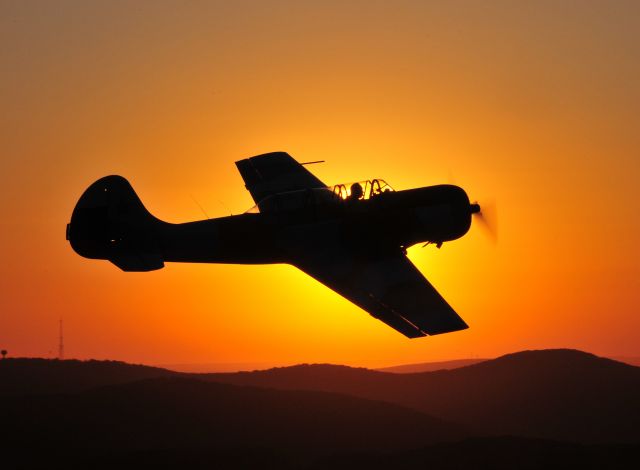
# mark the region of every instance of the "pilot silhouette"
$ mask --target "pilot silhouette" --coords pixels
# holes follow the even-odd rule
[[[355,183],[351,185],[350,191],[350,195],[349,199],[354,200],[358,200],[362,198],[363,196],[363,191],[362,187],[359,183]]]

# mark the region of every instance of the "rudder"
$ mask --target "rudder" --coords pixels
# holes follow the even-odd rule
[[[158,236],[160,227],[166,223],[152,216],[144,206],[128,181],[121,176],[111,175],[102,178],[93,183],[81,196],[72,214],[71,221],[67,226],[67,239],[76,253],[87,258],[109,260],[124,271],[151,271],[165,267]]]

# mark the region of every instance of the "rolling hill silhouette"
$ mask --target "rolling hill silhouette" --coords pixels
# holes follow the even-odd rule
[[[35,459],[31,463],[40,464],[40,458],[57,452],[65,452],[74,457],[79,451],[90,455],[129,454],[135,452],[157,453],[166,450],[195,452],[237,449],[257,453],[267,450],[306,455],[320,455],[340,451],[405,450],[422,446],[428,443],[459,439],[469,434],[460,427],[397,405],[323,392],[273,390],[205,382],[184,378],[158,378],[101,387],[78,393],[6,396],[0,402],[0,455]]]
[[[53,442],[60,437],[85,444],[105,442],[134,451],[145,452],[145,446],[129,447],[129,439],[117,442],[116,438],[125,428],[134,441],[152,443],[225,442],[243,447],[247,442],[271,449],[278,442],[288,449],[311,441],[326,449],[366,449],[369,442],[382,449],[425,445],[437,439],[447,439],[465,435],[486,436],[506,435],[594,443],[640,442],[640,368],[574,350],[524,351],[456,369],[420,373],[398,374],[332,365],[304,365],[251,372],[224,374],[184,374],[157,368],[107,361],[65,361],[34,359],[9,359],[0,361],[0,422],[5,423],[2,439],[5,443],[21,441]],[[252,437],[246,442],[233,441],[243,436]],[[317,423],[318,435],[310,423]],[[263,436],[280,436],[277,440]]]
[[[0,396],[7,395],[77,392],[106,385],[112,385],[150,378],[169,377],[181,375],[169,370],[141,365],[135,365],[117,361],[103,361],[55,360],[35,358],[12,358],[0,361]]]
[[[412,374],[393,374],[368,370],[326,365],[306,365],[252,372],[227,374],[206,374],[207,379],[221,382],[293,390],[317,390],[342,393],[365,398],[390,402],[416,409],[445,420],[462,424],[480,434],[510,435],[589,442],[635,442],[640,440],[640,368],[574,350],[543,350],[520,352],[458,369]]]

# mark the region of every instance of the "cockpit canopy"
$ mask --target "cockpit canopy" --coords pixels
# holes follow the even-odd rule
[[[338,184],[331,187],[332,192],[338,196],[343,200],[352,199],[366,200],[388,191],[393,191],[393,189],[384,179],[375,179],[371,180],[368,180],[342,184]]]
[[[266,197],[244,213],[266,213],[289,212],[303,209],[312,206],[333,205],[347,201],[368,200],[382,194],[394,190],[383,179],[374,179],[319,188],[315,188],[279,193]]]

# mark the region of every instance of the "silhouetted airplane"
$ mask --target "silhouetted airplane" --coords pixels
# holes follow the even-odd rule
[[[472,214],[480,213],[480,205],[470,202],[464,190],[456,186],[441,185],[394,192],[385,181],[378,179],[346,185],[327,186],[287,153],[273,152],[238,161],[236,165],[257,205],[244,214],[179,224],[167,223],[156,218],[147,211],[127,180],[120,176],[107,176],[93,183],[80,198],[67,225],[67,239],[78,254],[88,258],[109,260],[124,271],[149,271],[162,268],[165,262],[228,263],[245,264],[287,263],[295,266],[409,338],[446,333],[468,328],[466,324],[406,257],[406,248],[418,243],[432,243],[438,245],[463,236],[470,228]]]

